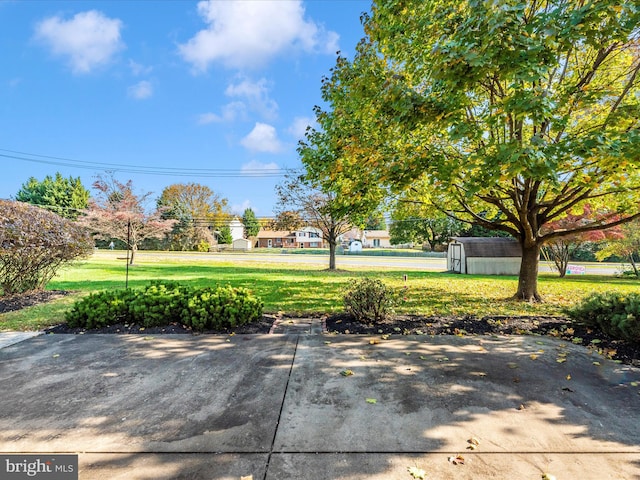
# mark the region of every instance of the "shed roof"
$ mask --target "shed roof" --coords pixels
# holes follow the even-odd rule
[[[520,244],[514,238],[496,237],[452,237],[453,241],[463,244],[466,257],[522,257],[522,252]]]

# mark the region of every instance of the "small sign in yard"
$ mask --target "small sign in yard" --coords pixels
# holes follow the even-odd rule
[[[585,266],[577,265],[567,265],[566,273],[572,275],[584,275],[586,271],[586,267]]]

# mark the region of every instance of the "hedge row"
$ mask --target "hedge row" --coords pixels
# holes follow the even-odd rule
[[[173,323],[180,323],[195,330],[220,329],[232,328],[255,321],[262,316],[263,302],[244,288],[234,288],[229,286],[197,288],[190,287],[173,282],[155,282],[141,290],[113,290],[94,293],[75,303],[72,308],[66,315],[66,322],[70,327],[99,328],[120,323],[129,323],[149,327],[161,326]]]

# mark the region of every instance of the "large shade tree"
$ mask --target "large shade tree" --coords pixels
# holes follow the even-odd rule
[[[352,217],[339,201],[334,193],[324,191],[317,185],[310,181],[302,174],[289,173],[281,184],[276,186],[276,191],[278,202],[275,209],[275,213],[279,218],[283,213],[288,218],[299,218],[307,225],[319,229],[323,238],[329,245],[329,270],[336,270],[336,253],[339,237],[350,229],[352,225]]]
[[[540,300],[537,279],[540,250],[545,243],[572,234],[607,228],[639,218],[638,193],[640,186],[640,52],[639,35],[640,9],[637,3],[619,0],[582,1],[550,0],[431,0],[376,0],[370,15],[362,16],[366,35],[351,62],[341,57],[323,85],[323,97],[330,108],[318,112],[318,122],[341,149],[340,157],[306,164],[316,177],[326,179],[331,188],[366,192],[368,185],[384,185],[399,192],[419,181],[429,184],[432,204],[456,218],[510,234],[522,245],[523,254],[516,299]],[[543,230],[544,226],[569,214],[580,213],[587,202],[598,215],[572,228]]]
[[[214,231],[226,224],[231,217],[227,199],[219,197],[210,187],[196,183],[189,183],[185,184],[173,184],[165,188],[157,201],[158,208],[162,210],[164,218],[169,218],[177,220],[170,235],[171,247],[178,250],[196,250],[201,243],[211,244],[215,242]]]

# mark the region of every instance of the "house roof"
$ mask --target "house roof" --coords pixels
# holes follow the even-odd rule
[[[260,230],[258,233],[257,237],[258,239],[263,238],[284,238],[289,237],[294,235],[291,231],[276,231],[264,230]]]
[[[514,238],[496,237],[452,237],[452,241],[463,244],[466,257],[521,257],[522,253],[520,244]]]
[[[386,230],[365,230],[365,234],[366,238],[370,239],[373,238],[390,238],[390,233]]]

